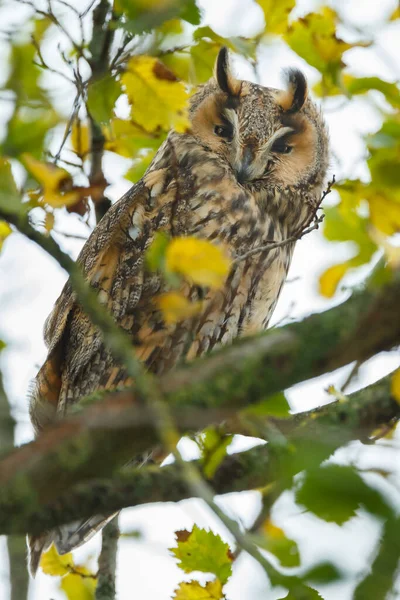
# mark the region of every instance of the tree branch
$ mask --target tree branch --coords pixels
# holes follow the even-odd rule
[[[29,577],[27,570],[20,566],[25,563],[26,551],[26,543],[25,536],[11,535],[7,537],[6,543],[9,565],[11,591],[10,600],[26,600],[28,595]],[[12,415],[10,404],[3,385],[1,370],[0,372],[0,455],[6,454],[14,445],[14,438],[16,422]]]
[[[172,464],[161,468],[151,465],[140,468],[127,467],[107,479],[100,479],[96,468],[89,474],[86,480],[67,488],[48,503],[42,501],[40,496],[30,487],[28,477],[18,477],[20,485],[17,491],[17,501],[10,498],[8,503],[0,502],[0,533],[21,533],[27,531],[36,534],[62,524],[91,516],[96,513],[105,514],[124,508],[153,502],[176,501],[192,497],[193,493],[178,464]],[[348,403],[338,402],[285,419],[270,419],[271,423],[285,435],[291,445],[303,442],[308,446],[312,439],[313,452],[307,455],[307,465],[300,460],[296,463],[295,472],[317,465],[328,457],[339,447],[355,439],[365,440],[378,427],[400,419],[400,406],[391,394],[391,378],[389,376],[350,396]],[[260,445],[248,451],[226,456],[209,483],[216,494],[222,494],[260,488],[274,481],[281,456],[272,454],[269,445]],[[97,477],[88,481],[94,472]]]
[[[239,340],[230,347],[222,349],[207,357],[161,377],[159,383],[162,395],[171,405],[176,422],[181,431],[195,430],[234,416],[237,410],[263,400],[273,393],[287,388],[294,384],[331,371],[356,360],[364,360],[383,350],[387,350],[400,343],[400,312],[398,308],[400,293],[400,281],[395,280],[377,293],[367,290],[355,294],[346,302],[321,314],[314,315],[301,322],[290,324],[254,337]],[[160,441],[154,425],[154,416],[144,401],[146,394],[144,384],[140,394],[136,391],[109,395],[86,409],[53,426],[35,441],[13,452],[0,463],[0,505],[15,504],[15,510],[24,512],[27,494],[35,492],[42,503],[50,502],[71,485],[96,473],[100,476],[108,475],[131,457],[155,446]],[[24,480],[26,487],[24,494],[19,481]],[[137,364],[132,356],[134,369]],[[103,328],[105,338],[108,330]]]
[[[118,544],[120,533],[118,523],[118,514],[105,527],[102,532],[102,547],[99,559],[99,568],[97,576],[97,583],[95,595],[95,600],[114,600],[116,592],[115,580],[116,572],[116,564]]]

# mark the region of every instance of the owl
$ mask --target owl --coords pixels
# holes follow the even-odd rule
[[[328,135],[319,110],[307,96],[307,83],[301,71],[293,69],[286,72],[287,86],[283,91],[236,79],[230,67],[227,49],[223,48],[217,57],[214,76],[191,97],[189,110],[190,130],[184,133],[171,132],[158,151],[143,178],[112,206],[94,230],[82,250],[78,262],[87,280],[120,327],[129,334],[136,356],[150,372],[159,375],[173,368],[178,362],[192,360],[238,337],[264,330],[268,324],[288,272],[295,242],[254,253],[242,260],[236,260],[252,249],[291,238],[302,228],[318,205],[328,165]],[[115,358],[104,343],[101,333],[91,322],[78,303],[71,285],[68,281],[45,324],[45,338],[49,354],[37,376],[30,409],[31,418],[37,433],[54,419],[64,416],[81,398],[99,390],[112,390],[131,383],[124,365]],[[222,246],[231,254],[232,265],[222,290],[208,289],[189,283],[183,284],[182,291],[190,301],[201,301],[202,309],[198,314],[172,325],[165,323],[156,298],[167,289],[162,275],[146,270],[145,253],[160,230],[171,236],[196,236]],[[99,515],[88,520],[64,526],[29,540],[31,573],[36,573],[42,551],[54,542],[60,553],[65,553],[84,542],[110,518],[106,515]]]

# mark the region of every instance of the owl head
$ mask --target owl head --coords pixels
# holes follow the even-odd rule
[[[193,133],[200,142],[228,162],[241,185],[246,186],[262,185],[277,188],[295,188],[307,191],[314,188],[319,193],[324,180],[328,164],[328,137],[320,111],[307,96],[307,83],[303,74],[297,69],[286,70],[286,90],[279,90],[236,79],[230,68],[227,48],[222,48],[216,60],[214,77],[194,94],[191,101],[190,112]]]

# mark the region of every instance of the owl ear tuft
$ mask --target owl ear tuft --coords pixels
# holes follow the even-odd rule
[[[278,103],[285,112],[290,113],[295,113],[301,109],[307,97],[308,89],[306,78],[300,70],[293,68],[291,68],[284,71],[286,82],[287,80],[287,90],[279,92],[277,99]]]
[[[227,47],[222,47],[216,60],[215,69],[215,76],[218,84],[221,90],[230,96],[238,96],[240,93],[241,85],[241,81],[236,79],[232,74],[229,62],[229,55]]]

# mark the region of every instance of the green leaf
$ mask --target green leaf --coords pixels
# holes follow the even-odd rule
[[[109,122],[113,115],[113,110],[116,100],[118,99],[122,92],[120,84],[114,77],[108,76],[92,83],[88,87],[88,96],[87,105],[90,113],[94,120],[99,123]]]
[[[177,547],[170,550],[179,561],[178,565],[184,572],[189,573],[193,571],[198,571],[215,574],[224,585],[232,573],[232,559],[228,544],[223,541],[220,536],[215,534],[211,531],[199,529],[195,524],[191,532],[177,532]]]
[[[269,397],[265,400],[254,405],[245,410],[246,414],[254,415],[259,416],[268,416],[266,415],[274,416],[280,418],[286,418],[290,416],[290,406],[283,392],[279,392]]]
[[[12,174],[10,162],[0,156],[0,209],[7,214],[20,215],[26,213],[26,207],[21,202],[21,196],[19,193]]]
[[[306,587],[302,586],[301,588],[290,591],[282,600],[323,600],[323,598],[314,588]]]
[[[201,13],[199,8],[196,4],[195,0],[185,0],[182,4],[180,15],[181,18],[186,21],[193,25],[199,25],[201,20]]]
[[[195,0],[164,0],[161,2],[158,0],[137,0],[133,3],[132,0],[118,0],[115,4],[115,10],[124,14],[126,18],[122,24],[125,29],[134,34],[139,34],[156,28],[161,26],[167,21],[177,18],[181,18],[193,25],[197,25],[200,23],[201,15],[200,11],[196,4]]]
[[[2,340],[0,338],[0,352],[6,348],[6,343]]]
[[[280,562],[283,567],[296,567],[300,565],[300,557],[297,545],[295,541],[287,537],[284,531],[272,523],[272,522],[268,517],[262,525],[263,537],[257,540],[258,545],[274,555]]]
[[[160,231],[156,233],[153,241],[148,249],[145,254],[145,259],[147,268],[152,271],[160,270],[164,270],[165,266],[166,255],[166,251],[167,247],[170,242],[170,237],[164,232]]]
[[[355,591],[354,596],[354,600],[375,600],[378,598],[387,598],[390,591],[393,591],[392,587],[398,571],[398,567],[400,552],[400,518],[389,518],[384,526],[383,534],[379,543],[379,549],[374,560],[369,574],[360,582]]]
[[[51,128],[52,128],[59,122],[59,118],[57,114],[53,109],[49,108],[45,110],[41,109],[29,109],[24,107],[15,111],[7,125],[6,137],[1,146],[1,152],[5,155],[11,157],[19,157],[22,153],[27,152],[31,154],[36,158],[40,158],[43,149],[45,138]]]
[[[210,427],[204,431],[197,439],[201,452],[201,461],[204,474],[207,478],[211,479],[226,455],[227,449],[231,442],[233,436],[223,433],[216,427]]]
[[[363,77],[359,78],[346,74],[337,82],[324,82],[324,85],[320,82],[314,86],[313,91],[319,96],[335,96],[345,94],[348,96],[365,94],[371,91],[378,91],[382,93],[387,101],[393,106],[397,108],[400,106],[400,93],[396,84],[385,81],[377,77]]]
[[[206,82],[212,75],[215,62],[217,56],[220,48],[220,44],[213,41],[208,41],[201,38],[196,44],[191,47],[190,52],[193,67],[192,80],[193,84],[200,84]]]
[[[130,181],[135,183],[141,179],[152,161],[155,155],[155,151],[150,150],[142,154],[142,156],[134,160],[133,166],[125,173],[124,177]]]
[[[318,517],[329,522],[334,522],[340,525],[344,523],[354,516],[357,510],[362,506],[371,513],[381,516],[391,515],[391,510],[377,491],[368,486],[352,467],[329,464],[307,472],[304,479],[296,493],[296,501]]]
[[[312,582],[316,584],[324,584],[331,583],[340,579],[341,578],[341,574],[337,568],[332,563],[326,562],[324,563],[320,563],[314,566],[305,573],[302,577],[303,580]]]

